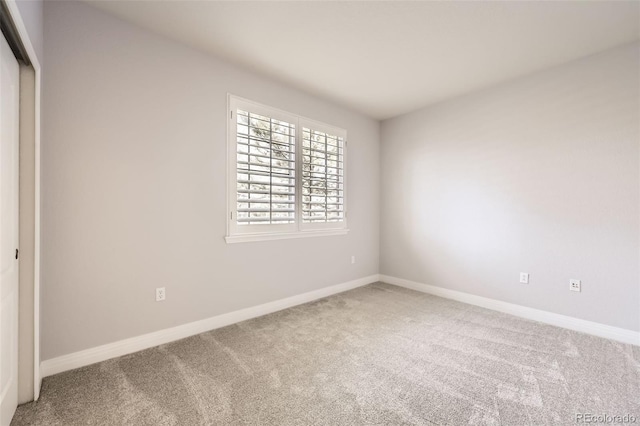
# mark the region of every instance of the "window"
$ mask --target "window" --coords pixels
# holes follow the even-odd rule
[[[339,136],[320,131],[314,130],[310,127],[302,127],[302,218],[303,224],[310,223],[316,224],[321,223],[341,223],[344,219],[344,210],[343,153],[344,139]]]
[[[342,234],[346,234],[346,202],[345,185],[346,131],[230,95],[228,138],[229,168],[228,204],[229,208],[227,242],[236,242]]]

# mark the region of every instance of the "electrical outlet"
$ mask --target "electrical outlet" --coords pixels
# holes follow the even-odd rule
[[[356,262],[356,258],[355,256],[351,256],[351,264],[355,264]]]
[[[529,274],[527,273],[521,272],[520,275],[520,283],[528,284],[529,282]]]
[[[575,279],[570,279],[570,290],[573,291],[580,292],[581,290],[581,280]]]
[[[157,302],[162,301],[164,301],[166,297],[166,292],[165,287],[160,287],[162,288],[156,288],[156,300]]]

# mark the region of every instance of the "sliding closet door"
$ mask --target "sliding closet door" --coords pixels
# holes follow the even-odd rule
[[[19,66],[6,40],[0,34],[0,212],[0,417],[0,426],[8,426],[17,406],[18,344],[18,255],[19,171]]]

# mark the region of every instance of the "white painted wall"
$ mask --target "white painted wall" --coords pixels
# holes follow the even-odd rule
[[[381,128],[381,274],[393,276],[638,331],[640,327],[639,222],[640,68],[639,43],[628,45],[383,122]],[[569,278],[582,279],[582,293],[569,292]],[[530,285],[518,284],[519,272],[530,272]]]
[[[34,381],[34,373],[39,370],[39,356],[35,362],[38,366],[34,368],[34,354],[38,351],[39,337],[34,338],[34,320],[39,316],[34,314],[34,298],[39,294],[34,285],[35,275],[34,265],[37,235],[36,231],[37,205],[35,198],[38,194],[36,180],[37,173],[36,168],[36,128],[39,132],[39,105],[38,101],[40,90],[38,78],[34,66],[36,59],[41,68],[43,60],[43,0],[15,0],[19,17],[27,32],[21,36],[27,37],[36,58],[31,57],[32,66],[21,66],[20,85],[20,231],[19,349],[18,376],[18,403],[24,403],[34,399],[34,384],[40,381],[39,373]],[[22,43],[28,44],[25,38]]]
[[[15,1],[28,34],[36,55],[42,66],[43,54],[43,0],[17,0]]]
[[[42,152],[43,193],[42,222],[43,360],[162,329],[261,304],[377,273],[379,268],[379,122],[286,87],[126,23],[88,6],[73,2],[45,2],[44,138]],[[348,184],[349,235],[227,245],[224,241],[226,218],[226,96],[228,92],[349,130]],[[166,286],[167,301],[155,303],[155,287]],[[350,263],[351,255],[358,257],[355,266]]]
[[[35,214],[36,210],[35,195],[35,156],[35,85],[36,79],[35,72],[32,67],[20,66],[20,144],[19,207],[20,211],[19,224],[19,323],[18,402],[23,403],[33,400],[34,394],[34,274],[35,250]]]

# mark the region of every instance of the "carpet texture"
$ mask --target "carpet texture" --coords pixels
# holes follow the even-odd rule
[[[385,284],[379,283],[123,357],[45,378],[39,402],[20,405],[11,425],[297,425],[576,425],[576,413],[635,415],[640,423],[640,348],[551,326]]]

